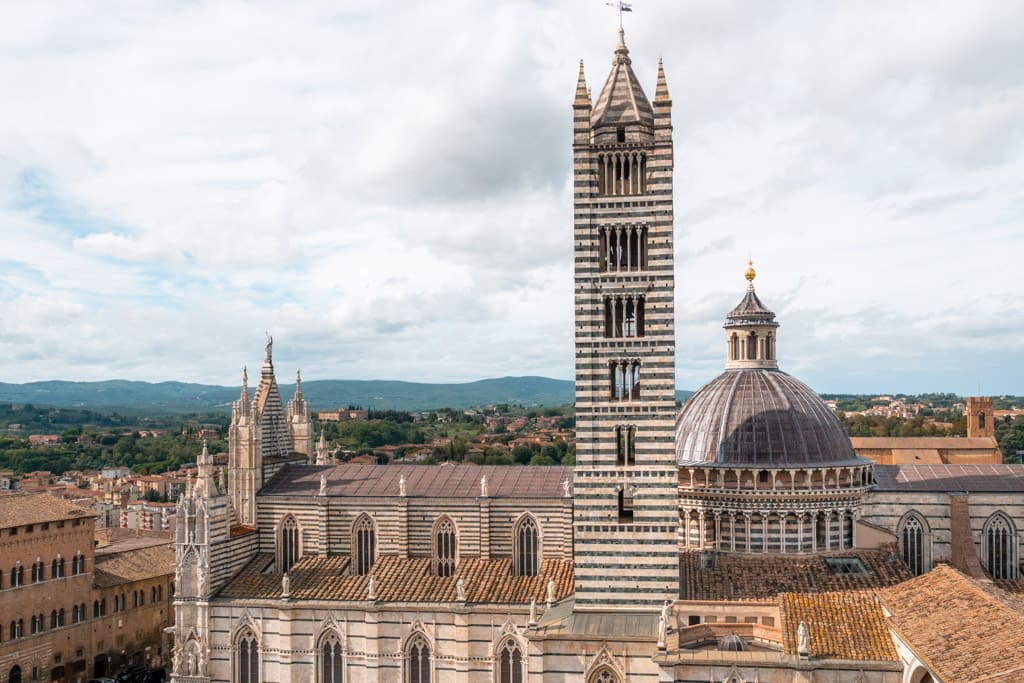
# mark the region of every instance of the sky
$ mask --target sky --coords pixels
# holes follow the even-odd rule
[[[390,379],[455,382],[510,375],[573,376],[572,304],[571,109],[580,58],[596,98],[611,66],[619,16],[602,1],[275,2],[224,0],[104,2],[0,2],[0,381],[136,379],[238,385],[243,365],[259,367],[266,330],[274,336],[275,366],[283,378],[300,366],[305,379]],[[814,2],[636,0],[623,21],[634,70],[651,97],[661,56],[674,104],[677,387],[695,390],[724,367],[724,316],[743,296],[748,254],[758,271],[757,292],[778,315],[780,367],[822,392],[1024,394],[1024,302],[1021,291],[1024,228],[1024,11],[1017,0]]]

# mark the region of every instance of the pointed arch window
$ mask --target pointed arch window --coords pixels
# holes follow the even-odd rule
[[[517,640],[510,637],[503,642],[499,648],[497,660],[497,683],[523,683],[525,679],[523,652]]]
[[[372,519],[364,513],[358,518],[353,526],[353,566],[356,575],[367,575],[375,561],[375,525]]]
[[[621,680],[617,673],[607,666],[604,666],[594,671],[592,675],[588,679],[588,683],[621,683]]]
[[[1017,552],[1014,529],[1011,522],[1001,513],[996,513],[987,521],[983,530],[983,558],[988,572],[993,579],[1004,579],[1017,578],[1016,567],[1016,558]]]
[[[337,633],[332,630],[325,633],[321,640],[318,650],[319,664],[319,683],[343,683],[343,665],[341,640]]]
[[[430,647],[425,637],[421,634],[416,634],[408,641],[406,654],[407,658],[406,683],[430,683],[431,679],[430,660]]]
[[[901,556],[904,562],[914,575],[919,575],[928,570],[928,564],[926,543],[927,537],[926,524],[915,512],[904,518],[898,533]]]
[[[435,526],[434,539],[435,569],[437,576],[453,576],[455,572],[457,551],[457,538],[454,524],[450,518],[442,517]]]
[[[279,535],[280,572],[285,573],[289,571],[294,564],[298,561],[300,549],[300,530],[297,522],[293,515],[288,515],[281,524]]]
[[[515,531],[515,573],[520,576],[538,576],[540,567],[540,557],[539,530],[535,519],[530,515],[526,515],[519,522]]]
[[[256,636],[251,630],[247,629],[238,635],[236,649],[236,679],[240,683],[259,683],[259,651]]]
[[[22,672],[20,666],[16,665],[11,668],[11,669],[8,675],[8,683],[22,683]]]

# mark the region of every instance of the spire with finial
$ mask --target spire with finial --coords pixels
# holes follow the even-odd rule
[[[756,276],[756,271],[753,267],[752,263],[752,259],[748,259],[748,267],[745,273],[745,278],[748,282],[748,288],[753,290],[753,282]]]
[[[629,55],[629,51],[624,41],[624,29],[620,26],[618,34],[619,37],[615,52],[617,62],[632,63],[628,56]]]
[[[296,375],[296,379],[294,399],[297,403],[298,402],[302,401],[301,378],[301,371],[297,368]]]
[[[574,105],[591,106],[591,101],[589,89],[587,86],[584,70],[584,63],[582,59],[580,61],[578,79],[575,98]]]
[[[266,335],[265,352],[265,356],[263,364],[263,371],[265,374],[268,370],[272,373],[273,369],[272,358],[273,337],[267,331]]]
[[[666,77],[664,72],[663,61],[659,56],[656,90],[654,101],[655,105],[664,104],[671,104],[671,98],[668,90]]]
[[[316,448],[316,465],[325,465],[329,464],[327,460],[327,448],[325,430],[322,428]]]

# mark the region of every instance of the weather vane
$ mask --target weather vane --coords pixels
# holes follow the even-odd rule
[[[620,29],[624,28],[623,27],[622,20],[622,14],[625,12],[632,12],[632,4],[621,0],[615,2],[606,2],[605,4],[608,6],[617,8],[619,13],[620,23]]]

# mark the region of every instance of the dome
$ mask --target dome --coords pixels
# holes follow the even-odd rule
[[[818,395],[802,382],[779,370],[759,368],[727,370],[700,389],[686,401],[676,420],[676,458],[679,465],[700,464],[735,466],[795,467],[855,464],[862,462],[855,452],[840,420]]]

